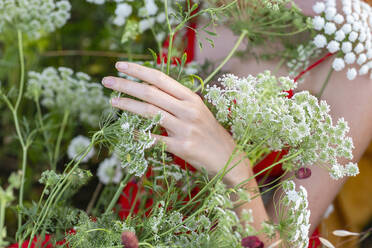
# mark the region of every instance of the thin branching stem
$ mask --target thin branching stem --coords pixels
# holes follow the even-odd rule
[[[248,31],[247,30],[243,30],[240,36],[236,42],[234,46],[230,52],[225,58],[219,65],[204,81],[204,85],[208,84],[213,78],[222,68],[233,56],[246,36],[248,33]],[[202,87],[202,85],[200,85],[195,91],[195,92],[200,90]]]
[[[120,185],[114,195],[112,199],[105,212],[105,214],[109,213],[114,207],[118,200],[124,188],[125,187],[132,176],[131,174],[127,174],[125,178],[121,181]]]
[[[57,163],[59,158],[60,148],[62,140],[65,130],[69,117],[70,113],[67,109],[67,111],[65,111],[60,129],[57,139],[56,145],[53,157],[52,166],[51,164],[52,170],[56,170]]]

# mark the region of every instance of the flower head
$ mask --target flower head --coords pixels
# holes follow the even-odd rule
[[[32,40],[38,39],[45,34],[52,32],[64,25],[70,17],[70,12],[71,6],[69,0],[62,0],[58,1],[52,0],[27,0],[19,1],[12,0],[8,1],[1,1],[0,3],[4,2],[2,7],[0,7],[0,34],[6,30],[13,29],[15,28],[24,32]]]
[[[87,153],[85,157],[82,157],[82,156],[91,143],[90,139],[84,136],[80,135],[71,140],[71,141],[68,147],[67,153],[69,158],[71,159],[80,160],[81,158],[81,162],[88,162],[90,158],[94,157],[95,152],[93,148]]]
[[[319,32],[314,38],[313,41],[316,46],[320,48],[326,48],[331,53],[337,53],[336,58],[333,63],[333,67],[337,72],[347,68],[347,79],[354,80],[358,75],[366,75],[370,70],[372,75],[372,71],[368,64],[372,59],[366,55],[372,47],[372,9],[370,5],[360,0],[350,1],[340,1],[342,5],[342,13],[337,13],[337,6],[336,1],[328,1],[322,2],[317,2],[313,7],[314,11],[319,15],[313,18],[313,28]],[[348,65],[354,66],[356,64],[362,68],[359,71],[354,68],[348,68]],[[346,65],[339,59],[343,58]]]
[[[109,99],[104,94],[101,84],[90,82],[90,76],[82,72],[78,72],[75,74],[70,68],[60,67],[57,69],[53,67],[49,67],[40,72],[40,73],[32,71],[28,73],[29,79],[27,85],[26,96],[31,99],[38,101],[40,100],[42,106],[52,111],[60,112],[69,112],[72,116],[77,117],[81,121],[94,127],[98,126],[100,119],[110,113],[111,108],[109,104]]]
[[[120,165],[120,162],[114,154],[113,156],[104,160],[99,166],[97,171],[97,175],[99,179],[103,184],[114,183],[119,183],[122,177],[122,169]]]

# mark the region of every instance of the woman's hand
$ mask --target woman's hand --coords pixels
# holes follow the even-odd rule
[[[231,156],[236,145],[232,137],[217,121],[198,95],[160,71],[142,66],[134,63],[124,62],[118,62],[116,65],[117,70],[128,75],[140,79],[146,83],[139,83],[117,77],[105,77],[102,82],[105,87],[133,96],[144,101],[139,101],[128,98],[113,98],[110,103],[115,107],[149,118],[153,117],[159,113],[163,116],[161,124],[167,131],[168,137],[164,136],[154,135],[156,139],[164,142],[166,146],[167,151],[180,157],[197,168],[205,167],[210,174],[214,175],[223,168]],[[250,168],[243,163],[239,163],[225,178],[227,183],[234,184],[238,183],[249,175]]]

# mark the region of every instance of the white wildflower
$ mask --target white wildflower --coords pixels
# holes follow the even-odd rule
[[[349,163],[345,166],[345,174],[348,176],[355,176],[359,174],[359,169],[357,164],[351,162]]]
[[[53,0],[49,1],[39,0],[32,0],[16,1],[12,0],[6,1],[2,0],[0,3],[5,2],[1,8],[0,6],[0,34],[5,31],[17,29],[27,34],[30,39],[34,40],[38,39],[43,35],[54,31],[64,25],[70,17],[70,12],[71,6],[69,0],[63,0],[57,1]]]
[[[357,63],[360,65],[364,64],[367,60],[367,58],[366,54],[360,54],[357,60]],[[365,66],[367,66],[366,64]]]
[[[354,68],[352,68],[348,70],[347,73],[347,78],[350,80],[354,80],[356,78],[357,74],[358,74],[356,69]]]
[[[80,135],[71,140],[71,141],[68,147],[67,153],[69,158],[71,159],[75,159],[77,161],[82,160],[80,161],[84,163],[87,162],[93,157],[95,153],[94,148],[90,149],[86,156],[82,158],[82,155],[85,153],[91,142],[89,138],[88,138],[84,136]]]
[[[345,54],[351,52],[353,47],[352,48],[352,43],[347,41],[345,42],[343,42],[342,45],[342,52]]]
[[[278,213],[280,225],[278,227],[278,232],[286,236],[281,236],[281,239],[285,240],[289,243],[289,247],[307,247],[309,242],[310,218],[310,211],[308,208],[307,192],[304,187],[300,187],[300,191],[295,191],[295,185],[293,181],[287,181],[283,183],[283,190],[285,194],[280,200],[280,204],[282,205],[281,209],[283,209],[284,213]]]
[[[334,53],[340,50],[340,43],[336,41],[332,41],[328,43],[327,48],[330,51],[328,52]]]
[[[331,35],[335,33],[337,29],[335,24],[332,22],[327,22],[324,27],[324,30],[325,34],[330,35]]]
[[[357,75],[364,75],[368,74],[370,68],[369,63],[372,58],[372,51],[369,56],[369,51],[372,47],[372,7],[360,0],[348,1],[341,1],[343,11],[339,13],[337,12],[336,3],[335,1],[330,2],[326,0],[324,9],[322,9],[323,4],[316,3],[313,8],[319,11],[318,16],[313,17],[313,26],[318,32],[313,41],[318,48],[327,48],[328,52],[335,53],[336,58],[343,58],[346,66],[342,66],[341,60],[335,60],[333,66],[334,68],[338,68],[340,70],[348,70],[347,75],[348,79],[352,80],[356,78]],[[360,69],[354,68],[349,68],[350,65],[360,66]],[[327,23],[322,23],[326,18]]]
[[[149,19],[144,19],[139,22],[139,31],[142,33],[151,28],[151,26],[152,28],[155,22],[155,19],[153,18],[147,18]]]
[[[325,24],[325,22],[324,18],[320,16],[315,16],[317,17],[314,17],[313,21],[313,25],[315,30],[322,30]]]
[[[344,167],[339,164],[334,164],[331,168],[330,172],[331,178],[337,180],[343,178],[345,175]]]
[[[117,157],[114,155],[111,157],[106,159],[102,162],[100,164],[97,171],[97,175],[100,181],[104,184],[114,183],[118,184],[120,181],[123,175],[121,165],[120,167],[120,162]]]
[[[318,34],[314,39],[314,43],[316,46],[316,47],[320,48],[324,48],[327,44],[327,40],[325,36],[320,34]]]
[[[362,43],[358,43],[358,44],[354,49],[354,51],[358,54],[364,51],[365,48],[363,44]]]
[[[318,14],[320,14],[325,11],[325,4],[322,2],[316,2],[316,3],[313,7],[314,12]]]
[[[28,77],[29,79],[27,84],[26,97],[27,97],[33,100],[37,99],[40,100],[42,106],[52,111],[62,113],[69,112],[71,117],[77,118],[84,123],[86,123],[94,127],[98,126],[100,119],[110,113],[110,106],[108,97],[105,96],[101,84],[90,82],[90,76],[81,72],[74,73],[70,68],[60,67],[57,69],[49,66],[40,73],[32,71],[29,72]]]
[[[356,59],[356,55],[352,52],[348,52],[350,53],[346,53],[344,58],[346,63],[348,64],[352,64],[354,63]]]
[[[345,34],[342,30],[338,30],[335,34],[335,40],[339,41],[343,41],[344,40],[346,36]]]
[[[345,67],[345,63],[343,59],[341,58],[337,58],[333,61],[333,65],[332,66],[335,71],[340,71]]]

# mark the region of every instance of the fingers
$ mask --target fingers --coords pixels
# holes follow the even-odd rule
[[[134,113],[146,118],[151,118],[155,117],[159,112],[162,116],[161,125],[172,132],[176,132],[180,130],[182,123],[172,115],[165,111],[153,105],[128,98],[112,98],[111,103],[114,107]]]
[[[173,138],[165,136],[153,134],[151,134],[155,139],[156,144],[163,143],[165,144],[165,151],[172,153],[176,150],[175,148],[177,144],[175,142]]]
[[[102,82],[104,86],[120,92],[122,92],[135,97],[152,104],[173,114],[177,116],[181,115],[182,111],[182,102],[157,88],[157,87],[149,85],[142,83],[137,83],[126,79],[115,77],[105,77]]]
[[[115,66],[119,71],[126,74],[144,81],[155,86],[165,92],[181,100],[190,99],[194,94],[191,90],[184,86],[179,83],[175,80],[158,70],[139,65],[135,63],[125,62],[118,62]]]

